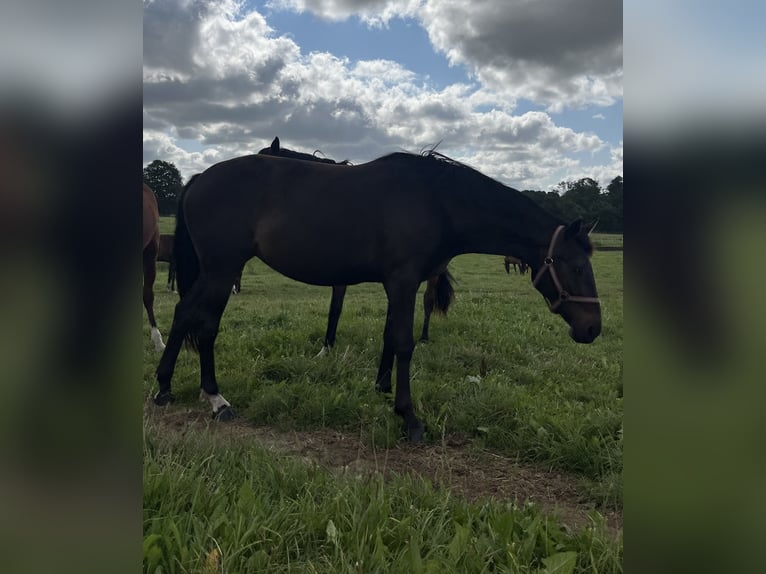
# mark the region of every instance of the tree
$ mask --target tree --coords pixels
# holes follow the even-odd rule
[[[155,160],[143,169],[143,180],[154,192],[157,198],[159,210],[161,215],[175,215],[178,198],[183,188],[182,179],[180,173],[174,164],[160,160]]]
[[[539,205],[563,221],[570,222],[578,219],[582,219],[589,223],[598,221],[597,231],[612,233],[622,233],[623,229],[622,208],[622,176],[616,176],[605,190],[601,189],[597,181],[587,177],[576,181],[572,180],[560,182],[556,187],[556,191],[548,191],[525,190],[521,192],[532,199]]]
[[[604,232],[623,232],[623,180],[622,176],[617,176],[609,183],[605,196],[606,204],[605,211],[599,226]]]

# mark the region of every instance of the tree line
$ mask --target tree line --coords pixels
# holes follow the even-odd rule
[[[616,176],[603,190],[595,179],[587,178],[562,182],[553,191],[523,190],[522,192],[548,211],[566,221],[581,219],[591,222],[598,221],[597,231],[609,233],[623,233],[623,176]],[[143,179],[156,194],[161,215],[175,215],[179,196],[183,188],[182,176],[173,163],[155,159],[143,169]]]

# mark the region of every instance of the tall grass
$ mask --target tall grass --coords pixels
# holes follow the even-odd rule
[[[599,515],[593,514],[590,526],[572,534],[553,517],[544,515],[532,505],[518,506],[496,502],[466,503],[425,482],[404,475],[385,481],[378,474],[362,478],[332,474],[321,468],[278,456],[232,438],[223,444],[214,437],[188,433],[181,442],[167,438],[150,424],[145,426],[144,453],[144,571],[149,572],[324,572],[328,573],[419,572],[528,572],[553,573],[590,572],[609,573],[621,571],[621,536],[610,535]]]

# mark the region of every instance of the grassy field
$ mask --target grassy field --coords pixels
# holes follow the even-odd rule
[[[593,263],[602,303],[603,333],[592,345],[577,345],[568,337],[566,323],[550,313],[528,277],[503,272],[502,257],[469,255],[456,258],[449,267],[456,279],[456,299],[448,317],[433,318],[430,343],[417,345],[412,364],[412,389],[417,414],[427,424],[429,445],[462,444],[461,448],[572,477],[582,503],[594,507],[587,526],[575,528],[537,506],[479,497],[469,499],[409,474],[350,476],[264,448],[256,440],[204,431],[167,432],[161,411],[145,418],[145,490],[144,565],[146,571],[273,572],[621,572],[622,534],[606,527],[600,513],[622,509],[622,251],[595,252]],[[352,435],[368,450],[385,454],[401,447],[401,421],[393,414],[391,400],[373,391],[385,314],[385,297],[381,285],[350,286],[333,353],[316,359],[324,334],[331,290],[293,282],[252,259],[243,273],[241,294],[230,297],[215,349],[220,389],[244,421],[279,432],[330,431]],[[207,412],[208,406],[198,402],[198,357],[182,350],[172,384],[179,403],[168,411]],[[166,265],[161,264],[154,302],[161,330],[168,332],[177,295],[164,291]],[[158,358],[150,345],[148,323],[144,320],[144,389],[147,400],[156,389],[153,374]],[[597,245],[622,246],[622,236],[596,235]],[[419,305],[414,328],[419,333],[423,312]],[[163,232],[173,232],[173,220],[163,219]]]

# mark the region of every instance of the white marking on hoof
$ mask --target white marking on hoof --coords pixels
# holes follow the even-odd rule
[[[221,408],[226,407],[231,407],[230,403],[220,394],[216,394],[212,395],[205,393],[203,390],[201,395],[203,394],[209,400],[213,410],[213,413],[218,413]]]
[[[157,327],[151,327],[151,339],[154,345],[156,352],[161,352],[165,350],[165,345],[162,339],[161,333]]]
[[[329,353],[329,347],[325,346],[323,346],[319,353],[316,356],[315,354],[315,358],[321,357]]]

